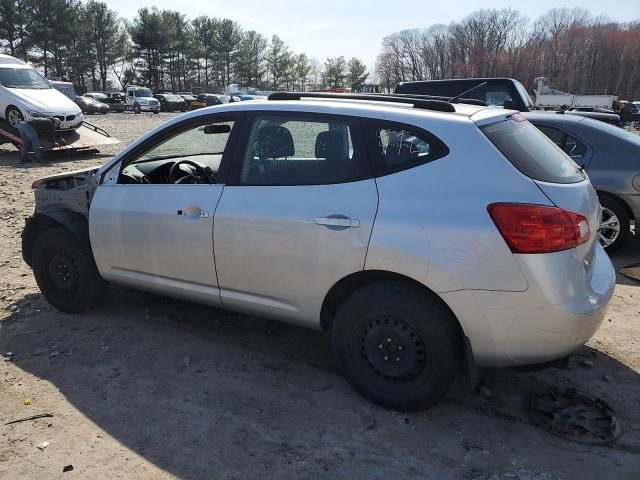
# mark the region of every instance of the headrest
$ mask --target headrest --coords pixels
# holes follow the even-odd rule
[[[268,125],[260,128],[256,136],[253,146],[254,156],[262,159],[273,158],[291,157],[295,155],[295,150],[291,133],[287,128],[277,125]]]
[[[324,158],[332,160],[339,159],[345,156],[345,145],[343,140],[343,136],[338,130],[331,130],[322,132],[317,135],[315,146],[315,158]]]

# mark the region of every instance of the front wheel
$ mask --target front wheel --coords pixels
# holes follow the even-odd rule
[[[609,253],[613,252],[623,246],[631,235],[630,222],[629,216],[624,207],[617,201],[607,197],[601,196],[599,198],[602,209],[602,213],[599,227],[597,233],[599,242],[605,250]]]
[[[19,123],[25,119],[21,111],[16,107],[11,105],[6,109],[5,116],[8,124],[13,128],[17,128]]]
[[[159,114],[160,112],[158,110],[154,110],[153,113],[154,114]]]
[[[141,108],[138,104],[134,104],[133,109],[134,113],[136,114],[140,114],[141,112]]]
[[[49,302],[60,311],[68,313],[76,313],[84,311],[99,303],[105,296],[108,284],[99,274],[90,249],[63,227],[55,227],[46,230],[38,236],[34,244],[32,255],[32,267],[36,281],[42,293]]]
[[[399,411],[416,411],[429,408],[444,398],[452,387],[461,365],[463,352],[462,341],[456,320],[446,307],[435,295],[405,283],[391,281],[368,285],[356,291],[340,306],[332,327],[332,344],[336,360],[347,379],[358,392],[373,403]]]

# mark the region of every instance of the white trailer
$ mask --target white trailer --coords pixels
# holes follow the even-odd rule
[[[612,95],[576,95],[553,89],[546,85],[544,77],[539,77],[534,80],[536,87],[534,91],[535,97],[535,106],[539,108],[551,108],[558,109],[562,107],[569,108],[600,108],[613,109],[614,103],[619,97]]]

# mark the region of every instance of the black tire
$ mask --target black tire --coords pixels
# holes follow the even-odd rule
[[[17,122],[24,120],[24,116],[18,107],[13,105],[9,105],[5,111],[5,119],[9,125],[13,128],[17,128]],[[13,121],[16,124],[12,124]]]
[[[154,116],[155,114],[159,114],[160,112],[158,110],[154,110],[153,112]]]
[[[613,214],[617,219],[617,223],[619,227],[619,232],[613,241],[605,246],[602,239],[601,242],[607,253],[611,253],[619,249],[628,241],[631,236],[630,219],[628,214],[624,207],[620,202],[605,196],[598,197],[603,208],[603,216],[602,220],[605,221]],[[606,238],[608,243],[614,236],[612,230],[608,230],[603,227],[599,228],[599,239]]]
[[[42,293],[49,302],[60,311],[68,313],[76,313],[85,311],[99,303],[105,296],[108,284],[99,274],[90,249],[63,227],[56,227],[45,230],[38,236],[34,244],[32,254],[32,266],[36,281]]]
[[[139,105],[134,103],[133,110],[135,114],[139,114],[141,113],[141,109]]]
[[[462,341],[457,321],[449,310],[435,295],[403,282],[388,281],[368,285],[361,288],[348,297],[339,308],[332,327],[332,345],[336,362],[351,385],[366,399],[383,407],[401,411],[416,411],[430,408],[444,398],[452,388],[462,363],[463,355]]]

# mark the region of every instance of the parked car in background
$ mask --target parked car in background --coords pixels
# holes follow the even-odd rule
[[[198,94],[195,100],[191,102],[191,108],[196,109],[205,107],[210,106],[219,105],[227,102],[223,102],[220,98],[220,95],[214,94]]]
[[[627,122],[640,122],[640,105],[633,102],[625,101],[618,101],[616,107],[622,121]]]
[[[176,94],[183,98],[186,104],[188,110],[192,109],[191,104],[195,99],[196,101],[196,96],[188,92],[179,92]]]
[[[16,128],[20,121],[38,118],[57,118],[61,121],[59,130],[73,129],[77,128],[82,124],[83,116],[79,107],[65,95],[56,89],[36,70],[25,62],[8,55],[0,54],[0,118],[4,119],[11,127]]]
[[[160,102],[154,98],[150,89],[145,87],[133,86],[127,86],[125,89],[125,101],[127,105],[134,113],[139,114],[142,112],[151,112],[155,114],[160,113]]]
[[[120,112],[126,110],[126,98],[124,93],[120,92],[101,92],[106,96],[101,101],[109,105],[110,111],[115,112]]]
[[[81,109],[83,113],[88,114],[105,114],[109,113],[110,109],[109,105],[97,99],[93,96],[89,94],[85,94],[84,96],[79,96],[75,98],[75,102]]]
[[[155,94],[154,97],[156,99],[160,102],[161,111],[169,112],[178,111],[185,112],[187,109],[187,105],[185,101],[181,96],[173,94],[167,93],[161,94]]]
[[[74,86],[72,82],[68,82],[60,81],[49,80],[50,85],[57,90],[64,94],[68,98],[72,100],[79,96],[76,91]]]
[[[412,412],[432,406],[449,393],[462,367],[526,365],[564,357],[582,346],[599,328],[616,283],[612,263],[596,239],[601,206],[586,173],[519,113],[486,107],[410,99],[406,104],[360,101],[354,95],[327,97],[305,93],[280,93],[265,102],[236,102],[198,110],[172,119],[131,144],[98,169],[55,176],[35,181],[36,211],[24,226],[22,251],[46,300],[64,312],[82,312],[104,298],[107,281],[329,331],[337,364],[357,391],[380,406]]]
[[[636,228],[640,219],[640,135],[592,119],[568,114],[560,115],[550,112],[528,112],[523,115],[538,128],[579,165],[583,166],[597,192],[603,210],[601,224],[598,230],[598,238],[602,246],[609,252],[613,252],[622,246],[631,236],[631,222],[635,222]]]

